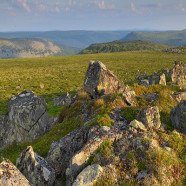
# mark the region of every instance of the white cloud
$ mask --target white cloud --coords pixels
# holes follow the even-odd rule
[[[17,1],[27,12],[31,12],[31,9],[29,5],[27,0],[17,0]]]

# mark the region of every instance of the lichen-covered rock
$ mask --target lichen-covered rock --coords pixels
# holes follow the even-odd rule
[[[150,84],[148,79],[142,79],[141,81],[140,79],[139,85],[143,86],[148,87]]]
[[[55,173],[54,169],[50,166],[46,160],[34,152],[32,147],[30,146],[26,148],[28,149],[23,150],[16,162],[17,167],[22,173],[30,182],[33,186],[38,186],[36,185],[43,186],[51,186],[54,184],[55,180]]]
[[[130,122],[129,126],[130,126],[138,130],[146,131],[147,130],[143,123],[140,122],[136,120],[134,120]]]
[[[0,186],[31,186],[31,185],[27,179],[25,177],[11,162],[7,160],[8,161],[3,161],[0,165]]]
[[[67,135],[60,140],[56,142],[53,142],[50,148],[47,158],[47,160],[53,167],[54,168],[57,175],[64,175],[67,167],[69,166],[70,160],[77,151],[81,149],[86,142],[87,140],[88,128],[86,127],[80,127]]]
[[[103,127],[96,126],[90,129],[88,136],[88,139],[86,143],[82,148],[82,149],[77,152],[71,159],[69,166],[66,172],[67,182],[69,186],[74,180],[79,173],[86,167],[87,163],[87,161],[92,154],[97,150],[104,141],[104,140],[109,139],[110,141],[114,141],[120,138],[121,138],[121,131],[116,127],[111,128],[103,126]]]
[[[72,186],[93,186],[101,176],[101,175],[103,171],[103,169],[100,165],[96,164],[92,164],[94,165],[87,166],[77,177],[75,181]]]
[[[174,127],[176,129],[180,132],[185,133],[186,133],[186,100],[181,101],[172,111],[171,114],[171,120]]]
[[[90,63],[85,77],[84,86],[85,91],[87,92],[94,98],[100,97],[100,96],[109,94],[114,93],[119,93],[123,94],[127,103],[127,104],[131,105],[135,104],[134,98],[135,96],[135,92],[131,90],[128,86],[124,86],[112,72],[108,70],[104,64],[98,61],[91,61]]]
[[[180,62],[175,62],[174,68],[172,69],[171,78],[173,83],[180,86],[181,88],[186,89],[186,64],[184,64]]]
[[[141,110],[138,116],[138,120],[142,122],[146,127],[151,128],[160,128],[161,124],[159,110],[157,106],[153,107],[150,107],[141,109]]]
[[[2,126],[1,131],[2,129],[0,138],[2,138],[0,146],[0,148],[2,148],[15,142],[17,143],[27,141],[31,141],[39,137],[44,134],[44,133],[50,129],[54,121],[54,119],[49,117],[47,112],[47,108],[45,100],[40,97],[36,96],[33,92],[29,91],[25,91],[18,95],[19,96],[12,97],[10,101],[9,102],[9,110],[8,114],[4,117],[2,122],[1,123]]]

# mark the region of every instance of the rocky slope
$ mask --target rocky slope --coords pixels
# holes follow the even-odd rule
[[[75,96],[67,94],[55,100],[55,103],[59,101],[63,108],[60,115],[56,121],[51,124],[50,119],[47,115],[46,106],[43,100],[32,93],[27,91],[11,99],[9,113],[4,117],[8,119],[8,124],[1,120],[0,127],[3,128],[5,124],[9,126],[0,136],[1,141],[0,148],[6,152],[10,144],[20,143],[19,138],[21,133],[21,141],[29,141],[30,145],[39,136],[33,136],[30,130],[39,135],[51,135],[50,131],[55,130],[54,136],[67,129],[67,133],[56,141],[53,141],[45,157],[41,157],[31,146],[26,147],[22,144],[24,148],[17,158],[16,168],[8,161],[3,161],[0,165],[0,185],[11,185],[15,178],[19,179],[19,183],[14,185],[49,185],[79,186],[110,185],[143,185],[147,186],[152,185],[184,185],[186,168],[184,162],[185,153],[186,105],[185,93],[186,77],[186,65],[180,62],[176,62],[173,68],[168,71],[162,70],[151,76],[143,75],[138,78],[139,84],[130,88],[122,83],[104,64],[98,61],[91,61],[86,74],[83,89],[78,92]],[[14,138],[10,143],[4,143],[8,140],[5,134],[17,134],[18,138]],[[140,83],[144,81],[148,82],[145,85]],[[39,119],[43,117],[43,112],[46,119]],[[57,128],[61,125],[66,128]],[[47,138],[43,139],[48,143]],[[20,132],[24,129],[24,133]]]
[[[143,50],[152,51],[159,51],[168,48],[168,46],[167,45],[159,44],[151,42],[144,41],[138,40],[134,40],[136,41],[115,41],[107,43],[103,43],[93,44],[81,51],[80,54],[84,54],[101,53],[108,53],[115,52],[132,51],[145,51]]]
[[[39,39],[0,39],[0,58],[8,58],[27,57],[40,57],[44,56],[61,55],[62,53],[62,48],[61,48],[57,45],[49,41],[47,41]]]

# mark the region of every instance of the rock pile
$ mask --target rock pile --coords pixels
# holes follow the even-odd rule
[[[91,61],[90,63],[85,77],[84,86],[85,91],[89,93],[91,97],[96,98],[100,97],[100,96],[109,94],[118,93],[123,94],[124,98],[125,96],[126,103],[130,105],[134,105],[135,103],[134,99],[135,95],[135,92],[131,90],[128,86],[124,86],[112,72],[106,68],[106,66],[102,63],[98,61]]]
[[[9,102],[9,110],[8,114],[4,117],[3,118],[0,123],[1,127],[0,136],[0,148],[2,148],[15,142],[17,143],[27,141],[31,141],[39,137],[49,130],[54,122],[54,119],[49,117],[48,113],[47,112],[47,107],[46,103],[44,99],[35,95],[34,94],[33,92],[29,91],[25,91],[18,95],[19,96],[12,97],[10,101]]]

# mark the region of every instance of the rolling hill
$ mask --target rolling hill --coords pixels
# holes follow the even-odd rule
[[[31,32],[0,32],[0,38],[35,38],[46,39],[51,41],[54,42],[60,46],[64,48],[71,48],[71,52],[72,54],[79,50],[79,51],[84,48],[88,47],[90,44],[94,43],[111,42],[109,41],[119,40],[127,35],[131,31],[87,31],[79,30],[81,31],[76,30],[78,31],[59,31]]]
[[[39,39],[0,39],[0,58],[8,58],[27,57],[38,57],[47,56],[58,55],[62,55],[63,51],[62,48],[52,42]]]
[[[122,41],[126,41],[139,40],[148,41],[165,44],[176,46],[182,46],[186,45],[186,28],[185,30],[177,31],[161,31],[143,32],[132,32],[128,34],[129,35],[123,37]]]
[[[153,42],[143,41],[137,40],[139,41],[115,41],[107,43],[93,44],[91,45],[87,48],[81,51],[80,54],[84,54],[99,53],[109,53],[114,52],[131,51],[142,51],[146,50],[153,51],[157,51],[168,48],[168,46],[166,45],[154,43]]]

